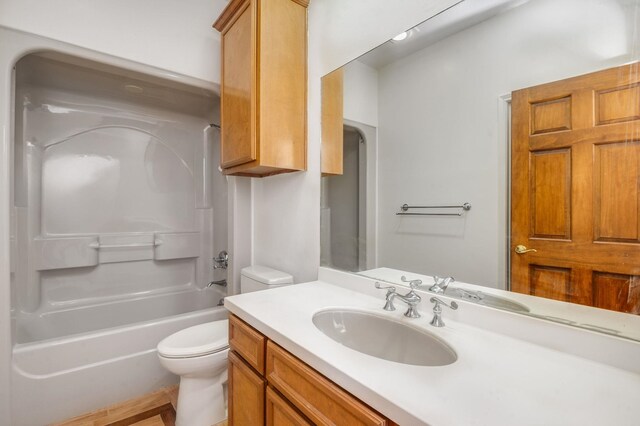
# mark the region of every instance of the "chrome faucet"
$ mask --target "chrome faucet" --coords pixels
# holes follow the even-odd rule
[[[214,286],[212,285],[217,285],[223,287],[227,287],[227,280],[225,279],[221,279],[223,280],[218,280],[210,281],[207,285],[206,287],[208,288]]]
[[[437,294],[444,294],[449,284],[450,284],[455,281],[453,277],[441,278],[437,276],[434,276],[434,284],[429,288],[429,292],[430,291]]]
[[[383,308],[384,310],[391,311],[395,310],[395,308],[392,302],[393,298],[393,295],[397,294],[396,293],[396,287],[392,286],[382,286],[380,282],[375,282],[374,286],[378,289],[386,289],[387,291],[385,298],[386,302]]]
[[[458,309],[458,305],[456,302],[452,301],[450,305],[440,299],[435,297],[433,297],[429,300],[433,303],[435,303],[433,310],[434,316],[430,324],[435,327],[442,327],[445,325],[442,319],[442,305],[446,306],[454,310]]]
[[[404,282],[408,282],[411,288],[411,290],[405,295],[397,294],[395,286],[383,286],[378,282],[375,283],[375,287],[379,289],[387,289],[386,298],[386,302],[383,309],[389,311],[394,311],[395,307],[393,303],[395,298],[398,298],[403,301],[408,305],[408,308],[404,315],[410,318],[419,318],[420,314],[417,310],[417,304],[421,301],[421,297],[415,293],[414,289],[423,282],[420,280],[408,280],[403,275],[400,279]]]

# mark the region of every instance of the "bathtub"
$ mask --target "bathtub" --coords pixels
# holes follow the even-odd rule
[[[65,337],[54,337],[36,342],[16,344],[13,350],[12,375],[12,400],[13,426],[37,426],[63,420],[150,392],[158,388],[177,383],[178,377],[166,372],[157,359],[156,346],[160,340],[174,332],[193,325],[226,318],[227,313],[224,307],[205,308],[182,314],[174,313],[215,305],[224,294],[216,288],[205,289],[145,298],[132,303],[119,303],[107,309],[115,323],[120,318],[140,318],[141,312],[164,318],[107,328],[97,331],[81,333]],[[58,316],[41,322],[48,325],[46,329],[33,329],[38,338],[68,334],[68,326],[81,327],[83,323],[92,328],[96,327],[96,311],[89,309],[76,309],[50,314]]]

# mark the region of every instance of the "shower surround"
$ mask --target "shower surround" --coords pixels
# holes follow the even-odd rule
[[[160,366],[154,349],[160,340],[181,328],[226,317],[223,309],[217,306],[227,289],[206,285],[214,279],[212,264],[214,253],[226,248],[227,193],[225,177],[211,166],[217,163],[218,131],[209,125],[216,121],[218,98],[214,92],[59,53],[45,52],[24,56],[15,66],[15,91],[11,236],[12,338],[13,342],[12,413],[15,425],[42,424],[57,421],[148,392],[177,380]]]

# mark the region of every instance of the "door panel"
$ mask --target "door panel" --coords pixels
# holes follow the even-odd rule
[[[625,312],[640,313],[640,141],[640,78],[638,64],[632,64],[517,91],[512,94],[512,187],[511,284],[514,291],[565,301]],[[518,244],[534,250],[519,254],[514,252]]]
[[[640,86],[634,85],[606,90],[598,91],[596,97],[597,125],[636,120],[640,119]]]
[[[553,100],[537,102],[531,104],[531,108],[532,134],[538,134],[566,130],[571,130],[571,96]]]
[[[638,185],[640,150],[640,144],[635,140],[634,142],[621,142],[603,145],[596,145],[594,152],[594,206],[595,210],[594,227],[595,239],[599,241],[617,241],[638,242]]]
[[[533,237],[544,238],[555,238],[570,239],[571,223],[571,202],[570,198],[571,192],[571,151],[567,149],[533,152],[530,159],[531,175],[530,187],[531,195],[531,222],[532,228],[531,233]]]
[[[640,277],[625,275],[594,272],[593,279],[593,306],[601,308],[637,314],[640,314],[639,305],[640,307]]]
[[[561,268],[537,265],[530,265],[530,286],[532,295],[559,300],[568,301],[567,298],[570,293],[571,277],[571,270],[567,268]]]

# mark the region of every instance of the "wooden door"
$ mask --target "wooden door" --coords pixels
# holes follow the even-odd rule
[[[632,64],[517,91],[512,93],[512,133],[511,290],[528,294],[640,315],[640,77],[638,64]],[[516,248],[520,245],[535,251],[516,254]]]

